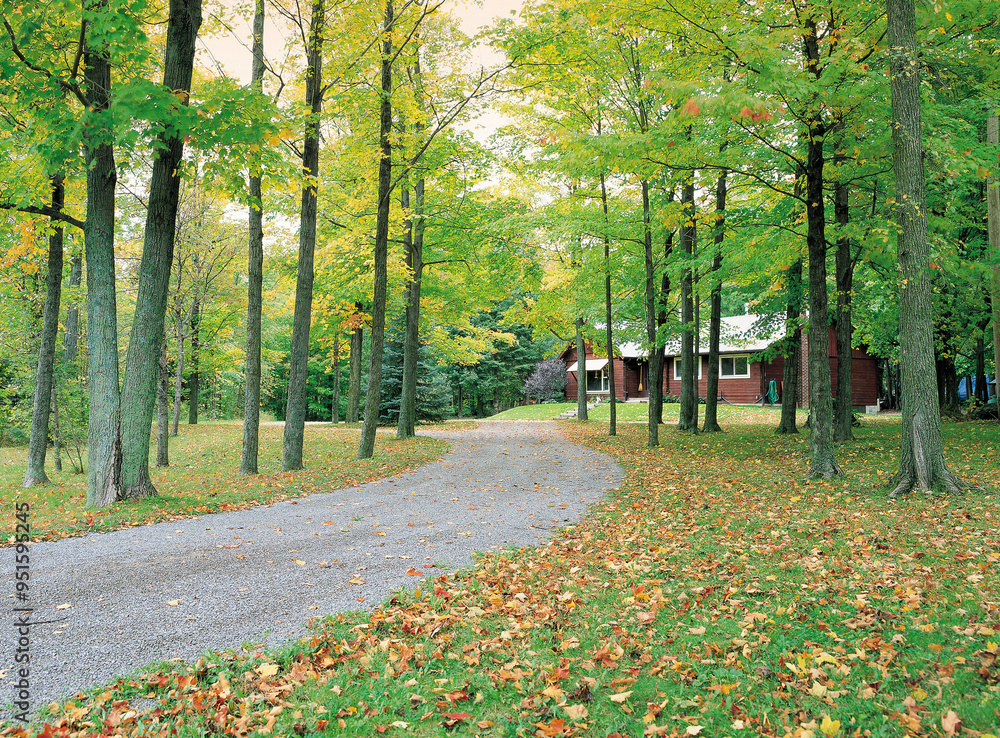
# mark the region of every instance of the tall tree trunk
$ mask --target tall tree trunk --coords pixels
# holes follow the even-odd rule
[[[702,431],[706,433],[722,432],[718,422],[719,371],[719,351],[721,332],[722,280],[717,277],[713,285],[710,298],[710,327],[705,416]],[[724,169],[717,179],[716,194],[716,230],[714,241],[716,249],[711,271],[713,275],[718,275],[722,265],[722,245],[725,239],[725,220],[727,189],[727,173]]]
[[[645,279],[644,296],[646,319],[647,342],[649,354],[648,383],[648,407],[647,443],[650,448],[659,446],[658,426],[662,416],[663,388],[663,368],[664,362],[663,349],[657,338],[658,328],[657,314],[658,308],[659,286],[656,281],[655,266],[652,248],[652,239],[649,191],[648,181],[642,180],[641,185],[643,214]]]
[[[837,298],[836,311],[837,389],[834,405],[834,441],[853,440],[853,426],[852,337],[852,298],[854,265],[851,250],[851,241],[843,232],[850,222],[849,189],[845,182],[837,181],[834,186],[834,200],[835,220],[842,230],[837,242],[835,259]],[[844,156],[837,156],[838,163],[843,162]]]
[[[120,405],[114,247],[116,173],[109,108],[111,91],[111,70],[107,47],[93,45],[95,41],[88,32],[84,54],[84,79],[88,109],[84,116],[84,143],[87,185],[87,215],[84,235],[87,270],[88,320],[88,400],[89,406],[87,507],[104,507],[117,500],[120,487],[120,470],[119,415]],[[107,0],[83,0],[83,12],[101,17],[110,13]]]
[[[63,229],[59,220],[51,219],[47,263],[46,294],[43,312],[43,324],[41,332],[30,430],[27,467],[23,483],[24,488],[50,483],[44,469],[47,448],[55,369],[55,352],[61,296],[63,263]],[[62,175],[51,175],[51,208],[57,212],[63,209],[65,192]]]
[[[802,260],[798,259],[788,268],[786,282],[787,301],[786,306],[786,349],[784,359],[781,399],[781,418],[775,432],[779,434],[797,434],[796,414],[798,402],[801,347],[802,338],[799,323],[802,300]]]
[[[807,240],[809,264],[809,348],[808,361],[811,459],[809,476],[824,478],[840,476],[844,473],[835,459],[833,440],[832,386],[830,366],[824,195],[824,143],[828,129],[822,118],[821,105],[816,101],[807,121],[808,147],[806,171]],[[810,18],[806,23],[806,32],[802,39],[807,62],[818,78],[822,71],[815,20]]]
[[[584,318],[578,316],[575,321],[575,341],[578,365],[577,374],[578,378],[577,417],[579,421],[588,421],[587,395],[588,389],[588,379],[586,367],[586,348],[583,333]]]
[[[660,281],[660,291],[658,296],[656,322],[657,335],[663,336],[668,319],[668,306],[671,283],[669,272],[666,266],[670,258],[673,248],[675,231],[671,229],[664,235],[663,258],[663,268]],[[661,400],[650,408],[654,412],[657,424],[663,425],[663,375],[667,370],[665,359],[661,357],[659,370],[660,378],[659,384]],[[667,201],[672,202],[675,196],[672,191],[668,193]]]
[[[361,388],[363,341],[363,327],[360,323],[360,316],[359,323],[352,331],[350,342],[350,356],[349,360],[350,366],[349,392],[346,422],[351,423],[358,423]],[[360,304],[356,304],[356,310],[360,313]]]
[[[176,330],[177,352],[174,381],[174,389],[172,419],[171,436],[178,436],[180,413],[182,400],[184,359],[185,355],[184,350],[185,334],[183,330],[183,321],[179,311],[176,316]]]
[[[333,355],[333,370],[334,380],[331,405],[331,423],[336,424],[340,423],[340,386],[341,382],[340,371],[340,335],[339,329],[334,338]]]
[[[168,363],[166,334],[161,340],[161,350],[158,365],[157,398],[158,417],[157,430],[157,442],[156,467],[169,467],[169,420]]]
[[[414,211],[408,214],[404,245],[406,262],[410,277],[404,291],[405,319],[403,342],[404,360],[403,364],[400,411],[396,437],[402,439],[415,435],[416,414],[417,370],[419,363],[419,323],[423,265],[425,178],[419,175],[414,190]],[[418,44],[416,58],[410,73],[417,110],[423,113],[423,100],[422,79]],[[424,127],[418,118],[413,130],[419,147]],[[404,210],[410,208],[408,203]]]
[[[246,347],[245,351],[246,383],[244,403],[243,443],[239,473],[245,475],[256,475],[258,471],[261,377],[261,348],[263,257],[263,210],[261,161],[259,157],[254,161],[249,180],[249,195],[251,200],[248,213],[248,290]],[[265,14],[264,0],[255,0],[255,12],[253,26],[253,33],[251,89],[258,95],[262,94],[264,67],[263,39]]]
[[[135,499],[158,494],[149,474],[149,447],[169,283],[173,260],[180,182],[179,169],[183,154],[184,139],[180,134],[157,136],[157,152],[153,163],[142,256],[140,261],[135,313],[129,340],[121,402],[122,489],[120,496],[125,499]],[[201,19],[201,0],[170,0],[164,63],[163,87],[183,94],[182,105],[186,105],[192,79],[195,46]]]
[[[196,295],[193,300],[190,320],[191,334],[190,368],[188,381],[189,401],[188,424],[194,425],[198,424],[198,418],[200,399],[200,323],[201,319],[200,312],[200,297]]]
[[[694,433],[698,433],[698,396],[697,357],[695,351],[695,334],[696,328],[694,318],[694,273],[693,264],[696,234],[694,219],[694,184],[693,177],[684,183],[682,190],[682,223],[679,234],[680,245],[685,262],[682,272],[681,295],[681,318],[682,322],[681,345],[681,397],[678,429]]]
[[[71,257],[71,263],[69,283],[70,295],[66,311],[61,372],[56,375],[52,396],[54,447],[55,454],[54,465],[57,472],[62,472],[60,449],[63,445],[61,428],[59,422],[59,382],[77,374],[76,360],[78,351],[79,327],[79,308],[76,302],[76,294],[82,280],[83,264],[83,254],[79,249],[75,249]]]
[[[605,289],[605,312],[609,389],[611,401],[609,408],[609,436],[616,436],[617,419],[616,414],[617,395],[616,390],[616,379],[614,367],[614,350],[612,330],[613,319],[612,310],[612,291],[610,255],[609,220],[608,200],[605,177],[602,172],[600,179],[602,205],[605,227],[605,232],[603,237],[604,247]],[[600,122],[597,132],[600,136]]]
[[[323,92],[322,83],[322,56],[324,13],[324,0],[313,0],[309,34],[308,65],[306,76],[306,100],[311,113],[305,128],[302,161],[303,171],[307,178],[302,187],[300,214],[298,265],[295,304],[289,362],[288,394],[283,439],[282,470],[287,472],[302,469],[309,349],[314,272],[314,256],[316,236],[318,173],[319,169],[320,125]]]
[[[460,421],[463,416],[464,397],[463,386],[460,379],[459,381],[457,392],[457,417]]]
[[[994,362],[994,381],[999,395],[1000,393],[1000,337],[1000,178],[994,175],[989,178],[987,186],[988,238],[994,259],[992,293],[992,323]],[[1000,116],[990,114],[987,121],[987,142],[995,147],[1000,143]],[[1000,422],[1000,413],[997,420]]]
[[[370,361],[368,386],[358,459],[371,458],[373,454],[381,395],[382,368],[387,282],[387,261],[392,159],[390,138],[392,123],[392,45],[391,34],[394,23],[393,0],[386,0],[385,9],[381,67],[380,140],[381,154],[378,175],[378,203],[374,252],[373,297]]]
[[[897,250],[902,283],[900,291],[900,334],[902,385],[902,430],[899,472],[893,478],[891,496],[895,497],[911,490],[928,490],[939,487],[955,493],[968,486],[949,471],[944,457],[940,413],[933,384],[934,351],[924,168],[921,136],[920,63],[918,59],[914,0],[887,0],[888,35],[892,118],[891,131],[896,188],[895,207],[899,226]]]

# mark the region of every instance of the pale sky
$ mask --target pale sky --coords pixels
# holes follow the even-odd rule
[[[220,64],[226,73],[244,82],[249,81],[251,54],[251,18],[244,18],[228,37],[199,38],[198,61],[205,67],[215,71]],[[524,0],[447,0],[448,4],[462,20],[462,31],[473,37],[482,26],[489,25],[495,17],[510,17],[511,11],[520,9]],[[282,50],[284,29],[269,23],[265,31],[265,50],[273,62],[277,62]],[[480,54],[478,63],[487,66],[498,62],[500,57],[485,48]],[[216,0],[206,3],[205,12],[206,17],[220,5],[232,7],[236,0]]]

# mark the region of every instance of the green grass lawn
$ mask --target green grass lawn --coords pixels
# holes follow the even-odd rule
[[[561,413],[576,407],[576,403],[554,403],[550,404],[540,404],[519,406],[490,417],[495,420],[553,420]]]
[[[951,469],[986,490],[955,497],[917,495],[891,501],[885,487],[898,462],[899,417],[865,421],[853,441],[836,447],[846,478],[806,481],[808,437],[774,435],[775,412],[749,407],[725,416],[723,434],[693,435],[662,428],[660,448],[648,449],[642,424],[624,424],[612,438],[603,422],[561,424],[572,439],[614,456],[627,472],[627,480],[579,523],[565,527],[543,546],[481,555],[473,568],[422,581],[417,591],[400,592],[373,612],[343,614],[318,627],[313,636],[280,653],[209,653],[197,663],[164,665],[53,710],[53,731],[113,729],[123,735],[149,735],[175,727],[180,735],[288,735],[675,736],[813,738],[923,736],[995,738],[1000,724],[1000,464],[1000,428],[994,423],[945,423],[944,434]],[[154,699],[157,709],[136,714],[128,701],[138,696]]]
[[[242,440],[241,423],[201,423],[194,426],[182,425],[178,436],[170,439],[170,467],[151,469],[151,477],[160,494],[143,500],[117,504],[100,510],[84,509],[86,494],[86,474],[72,474],[67,464],[59,475],[52,472],[51,455],[45,471],[54,484],[25,490],[21,487],[27,458],[26,448],[0,448],[0,488],[5,509],[11,509],[14,501],[30,503],[33,516],[32,532],[36,540],[46,540],[194,516],[224,510],[232,510],[337,489],[396,474],[422,465],[444,453],[446,442],[421,437],[401,442],[386,434],[379,434],[373,459],[356,461],[359,429],[308,424],[305,430],[304,457],[305,472],[287,473],[280,472],[282,427],[264,424],[260,429],[259,476],[238,476]],[[9,545],[13,540],[12,530],[0,545]]]

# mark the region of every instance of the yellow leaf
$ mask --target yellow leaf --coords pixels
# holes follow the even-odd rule
[[[554,685],[550,685],[544,691],[543,689],[543,694],[557,701],[564,695],[564,691]]]
[[[703,726],[699,725],[689,725],[685,730],[685,735],[696,736],[703,730]]]
[[[952,22],[953,19],[950,13],[946,12],[945,15],[946,19],[950,22]]]
[[[609,696],[610,700],[619,704],[623,704],[628,698],[632,694],[632,690],[630,690]]]
[[[813,682],[812,687],[808,690],[810,694],[818,698],[821,698],[825,696],[828,690],[828,688],[818,682]]]
[[[824,715],[820,725],[820,729],[827,738],[833,738],[839,734],[841,725],[840,721],[832,720],[828,715]]]
[[[571,719],[583,719],[587,718],[589,713],[587,709],[584,705],[567,705],[563,708]]]
[[[298,559],[294,559],[294,562],[299,565],[305,565],[306,563],[305,561]]]
[[[270,677],[278,673],[279,667],[277,664],[265,663],[258,666],[255,670],[261,677]]]
[[[924,700],[927,696],[927,692],[923,689],[919,687],[913,689],[912,694],[913,698],[918,702]]]

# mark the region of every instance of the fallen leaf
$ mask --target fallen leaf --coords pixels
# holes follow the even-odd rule
[[[255,670],[261,677],[270,677],[276,675],[279,670],[279,666],[277,664],[265,663],[258,666]]]
[[[701,725],[689,725],[685,730],[685,735],[696,736],[705,728]]]
[[[942,727],[949,736],[955,735],[963,726],[962,720],[953,710],[949,710],[947,714],[941,719]]]
[[[562,708],[571,719],[584,719],[588,717],[589,712],[585,705],[567,705]]]
[[[627,691],[616,694],[609,697],[610,700],[619,704],[625,703],[628,698],[632,693],[632,690]]]
[[[833,738],[840,732],[841,722],[830,719],[829,715],[824,715],[820,725],[820,729],[827,738]]]

